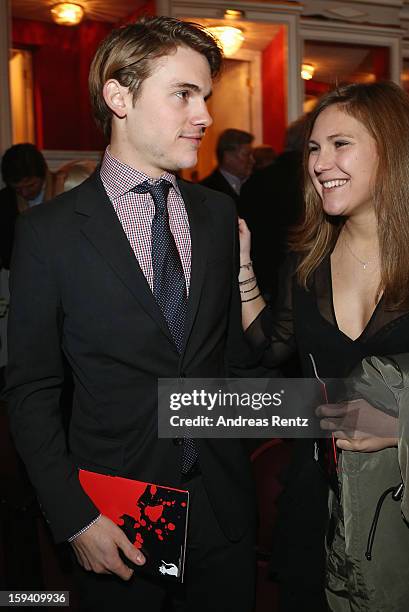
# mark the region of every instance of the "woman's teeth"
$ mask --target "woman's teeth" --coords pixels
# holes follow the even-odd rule
[[[337,180],[332,180],[323,182],[322,184],[325,189],[329,189],[342,186],[346,184],[347,180],[343,180],[335,179]]]

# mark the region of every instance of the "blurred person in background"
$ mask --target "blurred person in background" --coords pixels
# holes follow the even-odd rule
[[[29,208],[48,200],[53,196],[53,179],[42,154],[32,143],[15,144],[5,152],[1,164],[2,179],[6,186],[0,192],[0,252],[1,264],[3,268],[9,269],[11,253],[13,244],[15,223],[18,214]]]
[[[264,144],[253,148],[254,166],[253,172],[255,172],[264,168],[268,166],[274,162],[277,156],[275,150],[269,145]]]
[[[237,204],[242,187],[253,171],[254,163],[252,144],[254,137],[251,133],[236,129],[227,129],[220,134],[217,145],[216,152],[218,163],[217,168],[208,176],[201,181],[201,184],[212,189],[225,193],[233,198]]]
[[[53,189],[53,181],[42,153],[33,144],[27,143],[14,145],[5,151],[1,163],[1,169],[2,177],[5,187],[0,190],[0,390],[3,386],[4,374],[4,368],[7,363],[7,345],[6,332],[9,295],[8,284],[8,273],[13,245],[15,224],[18,215],[27,209],[51,198]]]
[[[288,127],[286,135],[285,150],[277,157],[273,163],[254,173],[244,185],[241,191],[238,207],[240,216],[245,220],[252,234],[252,254],[254,269],[257,275],[260,290],[270,299],[274,299],[277,291],[278,270],[284,259],[287,251],[288,234],[289,230],[298,220],[302,207],[302,154],[305,120],[304,116]]]

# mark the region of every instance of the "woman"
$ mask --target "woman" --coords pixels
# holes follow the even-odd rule
[[[340,501],[330,492],[331,522],[326,526],[325,498],[326,490],[314,458],[312,441],[299,441],[298,453],[282,504],[282,539],[279,577],[284,584],[292,585],[293,601],[287,599],[282,609],[324,609],[320,588],[323,555],[320,543],[326,530],[326,596],[330,609],[336,611],[407,611],[409,592],[409,527],[401,517],[400,505],[389,496],[381,511],[375,539],[367,559],[365,552],[375,508],[384,490],[401,482],[402,457],[407,457],[407,442],[398,436],[398,390],[389,384],[395,406],[376,406],[384,410],[381,434],[346,435],[341,422],[357,407],[363,416],[377,402],[373,391],[365,395],[362,390],[385,384],[387,369],[392,370],[402,389],[406,389],[406,362],[386,359],[361,363],[364,357],[409,354],[409,99],[399,87],[391,83],[344,86],[321,99],[309,118],[305,156],[305,218],[292,240],[293,253],[282,272],[280,296],[274,312],[267,308],[259,291],[250,260],[250,237],[244,222],[240,221],[241,263],[240,278],[243,324],[248,339],[261,354],[264,365],[275,367],[298,349],[304,376],[315,376],[310,354],[320,377],[346,377],[357,367],[361,367],[356,385],[367,402],[321,407],[318,412],[323,418],[323,427],[334,430],[338,449],[343,449],[339,464]],[[408,520],[407,501],[404,496],[402,508]],[[398,442],[401,461],[401,471],[398,460]]]

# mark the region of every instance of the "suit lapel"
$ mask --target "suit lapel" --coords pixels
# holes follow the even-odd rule
[[[205,196],[198,193],[197,186],[184,182],[179,182],[179,186],[186,208],[189,220],[191,239],[192,254],[191,261],[191,278],[188,302],[188,308],[185,329],[185,352],[187,346],[199,305],[204,279],[208,255],[208,243],[210,232],[210,226],[207,208],[203,203]]]
[[[150,317],[154,320],[166,336],[172,341],[170,333],[163,316],[154,298],[148,283],[137,261],[119,220],[104,189],[98,171],[91,178],[83,184],[83,189],[76,208],[77,213],[88,217],[81,230],[85,237],[94,247],[108,264]]]

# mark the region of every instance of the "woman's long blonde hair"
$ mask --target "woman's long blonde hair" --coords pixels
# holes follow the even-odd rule
[[[344,221],[343,217],[331,217],[324,212],[321,200],[314,187],[308,172],[308,142],[316,119],[323,110],[334,105],[361,122],[375,140],[379,159],[374,190],[374,201],[379,241],[381,268],[381,288],[387,309],[398,309],[409,304],[409,96],[393,82],[382,82],[370,84],[354,84],[340,87],[324,96],[319,102],[308,118],[304,156],[304,190],[305,208],[303,222],[292,232],[290,247],[301,254],[297,275],[299,283],[306,288],[311,275],[321,262],[333,249]]]

